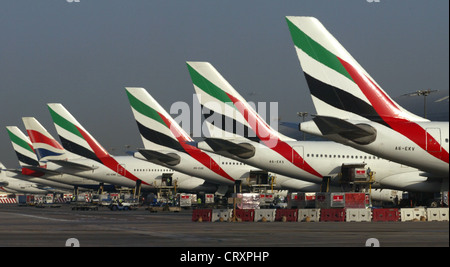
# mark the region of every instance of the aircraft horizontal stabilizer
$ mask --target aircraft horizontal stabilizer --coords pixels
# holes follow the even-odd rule
[[[94,170],[98,168],[97,166],[90,166],[73,162],[68,161],[64,160],[48,160],[63,167],[64,167],[76,170],[83,171]]]
[[[32,176],[34,176],[38,174],[58,175],[59,175],[62,173],[57,171],[47,169],[43,167],[35,166],[25,166],[17,173]]]
[[[365,145],[372,143],[376,138],[377,134],[376,129],[369,125],[362,123],[358,124],[354,124],[344,120],[338,118],[323,116],[316,116],[313,120],[324,136],[336,134],[341,136],[354,142],[358,144]]]
[[[166,164],[170,166],[174,166],[179,164],[181,160],[180,156],[174,153],[168,153],[166,154],[152,150],[140,149],[138,149],[141,155],[145,157],[148,161],[156,163],[161,163]]]
[[[297,122],[298,123],[292,122],[280,122],[280,125],[286,127],[291,128],[297,130],[299,129],[299,123]]]
[[[214,138],[206,138],[205,141],[215,152],[224,151],[228,152],[239,157],[244,159],[248,159],[254,156],[255,154],[255,149],[253,145],[246,143],[242,143],[238,144],[227,140]]]

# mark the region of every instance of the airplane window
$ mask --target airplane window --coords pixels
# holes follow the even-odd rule
[[[448,137],[447,139],[446,137],[445,142],[448,143],[449,141]]]

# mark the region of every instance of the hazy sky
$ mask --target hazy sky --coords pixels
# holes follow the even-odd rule
[[[378,3],[370,3],[366,0],[109,0],[80,0],[76,3],[65,0],[1,0],[0,7],[0,159],[7,167],[16,167],[18,163],[6,131],[6,126],[15,125],[24,130],[21,117],[34,116],[57,138],[46,103],[57,102],[63,104],[105,148],[121,152],[125,146],[143,147],[125,92],[124,86],[143,86],[167,109],[176,101],[192,102],[193,87],[185,63],[190,60],[211,62],[234,87],[246,98],[253,101],[274,101],[279,103],[279,114],[283,121],[298,121],[296,111],[315,112],[284,17],[288,15],[316,16],[372,76],[392,97],[427,88],[440,90],[429,102],[430,112],[448,120],[448,100],[437,103],[432,101],[449,94],[449,0],[382,0]],[[417,101],[422,110],[422,98],[404,98],[398,101]]]

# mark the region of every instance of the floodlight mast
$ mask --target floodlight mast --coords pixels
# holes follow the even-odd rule
[[[424,96],[424,118],[427,118],[427,96],[432,93],[436,92],[439,90],[434,90],[429,89],[425,90],[419,90],[415,92],[402,95],[405,96]]]

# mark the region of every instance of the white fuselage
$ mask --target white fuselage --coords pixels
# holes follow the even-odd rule
[[[22,179],[44,185],[51,186],[57,188],[68,189],[72,190],[75,188],[95,190],[99,189],[101,185],[101,182],[86,178],[66,173],[46,173],[45,170],[33,170],[26,167],[22,167],[22,174],[19,175],[18,179]],[[107,188],[112,185],[106,184],[102,184],[103,188]]]
[[[119,186],[132,188],[136,186],[136,181],[140,179],[143,190],[152,190],[161,185],[164,174],[171,175],[172,181],[176,181],[178,190],[195,191],[205,191],[214,192],[216,188],[213,186],[204,186],[204,180],[181,173],[146,161],[140,160],[130,156],[118,156],[113,158],[119,163],[108,167],[96,161],[89,159],[82,159],[72,160],[76,163],[94,167],[92,170],[83,171],[67,168],[48,161],[47,168],[53,170],[72,174],[94,180]]]
[[[423,172],[417,169],[393,162],[355,149],[350,147],[333,142],[295,141],[290,141],[286,142],[286,149],[295,150],[302,159],[293,157],[287,158],[281,155],[267,146],[249,141],[255,148],[255,155],[248,159],[243,159],[226,152],[218,152],[224,156],[236,159],[252,166],[290,177],[315,183],[321,183],[324,176],[329,176],[335,179],[339,175],[343,164],[365,164],[366,168],[370,168],[374,173],[375,186],[400,190],[420,190],[436,192],[440,190],[441,183],[431,183],[427,182],[427,177],[422,176]],[[321,176],[314,175],[300,168],[306,164]],[[206,150],[213,151],[205,142],[199,142],[199,148]]]
[[[11,193],[18,193],[39,194],[46,194],[50,192],[50,191],[37,184],[36,183],[8,177],[2,171],[2,175],[0,177],[0,189],[2,189],[6,192]],[[52,192],[54,192],[54,190],[51,191]]]
[[[375,141],[366,145],[358,144],[354,142],[336,135],[325,137],[329,139],[368,153],[419,169],[435,175],[443,176],[448,178],[449,174],[449,126],[448,122],[413,122],[428,133],[428,137],[432,136],[434,138],[426,138],[425,135],[419,138],[419,142],[415,142],[406,136],[399,132],[378,123],[367,121],[349,121],[354,124],[363,123],[372,126],[377,132]],[[313,121],[301,124],[301,130],[308,133],[321,136],[322,134]],[[408,133],[408,135],[414,135],[414,133]]]
[[[202,178],[211,183],[227,186],[233,186],[236,180],[241,180],[245,185],[245,181],[249,178],[252,171],[268,170],[246,164],[243,162],[235,160],[213,153],[198,151],[195,152],[191,151],[191,154],[176,152],[181,159],[179,164],[170,167],[180,172],[197,177]],[[279,173],[271,173],[272,176],[276,177],[276,182],[274,185],[274,189],[282,190],[299,191],[309,192],[313,191],[317,191],[321,188],[318,184],[292,178]],[[137,157],[142,157],[137,154]],[[170,153],[174,153],[172,150]]]

